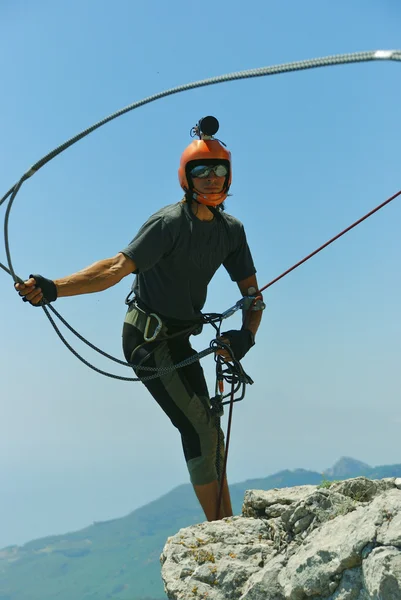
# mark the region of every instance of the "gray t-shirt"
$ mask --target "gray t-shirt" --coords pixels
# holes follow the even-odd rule
[[[169,319],[183,321],[197,320],[206,300],[208,284],[219,267],[223,264],[233,281],[238,282],[252,275],[256,272],[242,223],[232,216],[222,211],[221,218],[214,217],[213,221],[200,221],[192,212],[187,203],[181,202],[162,208],[148,219],[128,246],[122,252],[134,261],[137,267],[136,276],[132,288],[135,296],[153,311]]]

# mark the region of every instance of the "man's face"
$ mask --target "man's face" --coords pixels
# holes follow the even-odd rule
[[[205,166],[199,165],[192,170],[190,174],[195,188],[199,193],[209,194],[222,193],[228,171],[226,165],[217,164],[215,165],[209,165]]]

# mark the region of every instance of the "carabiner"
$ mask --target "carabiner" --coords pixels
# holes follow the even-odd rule
[[[238,301],[237,302],[235,305],[223,312],[221,316],[223,320],[224,319],[228,318],[231,316],[237,311],[241,309],[243,304],[243,299],[242,299]]]
[[[159,334],[161,330],[163,325],[162,321],[158,315],[154,313],[150,313],[147,317],[147,319],[144,332],[144,340],[147,342],[151,342],[155,340]],[[154,317],[157,321],[157,325],[152,336],[149,337],[148,334],[151,318],[152,317]]]

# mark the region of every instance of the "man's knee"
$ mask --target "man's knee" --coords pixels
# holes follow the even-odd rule
[[[222,466],[222,461],[224,457],[224,434],[220,428],[220,435],[218,435],[218,431],[214,424],[210,423],[207,433],[201,436],[201,455],[187,460],[187,465],[189,472],[192,485],[205,485],[210,483],[219,478],[218,467],[221,472]]]
[[[206,455],[191,459],[187,463],[188,469],[190,476],[190,480],[193,485],[205,485],[211,483],[217,479],[216,460],[216,454],[214,453],[211,455]]]

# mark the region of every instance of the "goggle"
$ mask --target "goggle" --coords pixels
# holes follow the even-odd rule
[[[209,177],[210,173],[213,171],[216,177],[223,177],[227,176],[228,172],[227,166],[220,164],[215,165],[198,165],[191,169],[190,173],[192,177],[199,178],[205,178]]]

